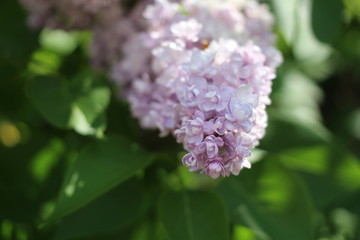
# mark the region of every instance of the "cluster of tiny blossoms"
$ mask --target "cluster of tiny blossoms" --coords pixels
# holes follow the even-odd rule
[[[144,20],[144,29],[129,32],[127,40],[122,46],[124,58],[113,65],[112,78],[122,86],[122,94],[129,102],[133,115],[138,118],[144,128],[160,129],[161,135],[173,134],[188,152],[182,159],[183,164],[193,171],[200,171],[214,178],[221,176],[238,175],[242,168],[249,168],[250,164],[247,159],[251,154],[250,150],[255,147],[264,134],[267,123],[266,105],[270,104],[270,96],[272,81],[275,77],[275,69],[282,61],[280,53],[273,46],[274,38],[271,32],[273,20],[266,5],[254,0],[217,0],[207,1],[185,0],[179,1],[157,0],[152,4],[146,7],[141,16]]]
[[[126,12],[123,6],[128,4],[129,0],[20,0],[21,4],[29,11],[28,23],[32,28],[39,29],[45,28],[69,30],[90,30],[93,34],[93,41],[90,47],[90,51],[93,65],[100,70],[108,67],[115,61],[119,60],[121,53],[121,44],[127,34],[132,28],[133,22],[125,17]]]
[[[231,174],[238,175],[241,169],[250,166],[248,159],[252,150],[264,135],[267,122],[266,105],[270,104],[269,96],[276,69],[282,61],[281,56],[274,46],[274,37],[271,31],[273,19],[266,5],[254,0],[217,0],[207,1],[185,0],[141,0],[130,12],[124,11],[123,5],[127,5],[125,0],[20,0],[30,13],[29,24],[36,28],[50,27],[68,30],[84,29],[93,30],[93,42],[90,48],[94,67],[107,68],[112,65],[112,79],[121,86],[121,95],[128,100],[133,114],[144,128],[159,129],[162,136],[173,134],[188,152],[183,158],[182,163],[192,171],[200,171],[214,178]]]
[[[90,29],[99,19],[102,21],[112,21],[118,18],[122,13],[120,6],[120,0],[20,0],[23,5],[27,8],[30,14],[28,21],[30,26],[39,29],[45,27],[67,29],[67,30],[80,29]]]

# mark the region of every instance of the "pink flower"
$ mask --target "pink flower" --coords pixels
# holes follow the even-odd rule
[[[220,175],[225,176],[225,171],[224,166],[221,159],[215,159],[208,162],[205,167],[206,169],[206,173],[209,177],[210,176],[215,179],[219,177]]]
[[[223,139],[220,137],[216,137],[213,135],[208,135],[210,136],[206,137],[202,143],[198,145],[196,149],[195,148],[195,152],[199,154],[204,153],[206,153],[208,158],[210,159],[214,158],[218,155],[219,147],[222,147],[224,144]]]
[[[275,67],[280,64],[279,52],[273,47],[274,39],[271,31],[272,23],[269,14],[262,4],[254,0],[241,1],[219,0],[210,2],[189,0],[172,1],[164,0],[157,0],[144,11],[145,22],[138,32],[131,33],[124,47],[124,58],[116,67],[116,82],[123,84],[124,96],[130,103],[133,114],[139,119],[143,127],[160,129],[160,135],[173,134],[189,153],[184,156],[182,162],[192,171],[199,171],[215,178],[232,174],[236,175],[245,167],[251,167],[246,159],[251,155],[251,151],[263,136],[267,124],[266,105],[270,103],[271,82],[275,75]],[[145,81],[140,85],[138,81]]]
[[[179,22],[171,26],[170,30],[175,37],[180,37],[178,38],[189,40],[187,41],[195,42],[199,40],[199,36],[198,35],[202,28],[202,24],[200,24],[197,20],[193,19],[188,19],[190,20]]]

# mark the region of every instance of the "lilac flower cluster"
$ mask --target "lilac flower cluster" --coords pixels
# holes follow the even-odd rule
[[[251,167],[248,158],[251,154],[250,150],[255,147],[264,135],[267,122],[266,105],[270,104],[271,83],[275,76],[275,69],[282,61],[281,55],[274,47],[274,37],[271,31],[273,21],[266,5],[260,3],[255,0],[219,0],[205,1],[187,0],[179,1],[157,0],[143,11],[144,27],[128,33],[126,42],[122,45],[124,58],[113,65],[112,78],[122,86],[122,94],[130,104],[133,115],[138,118],[144,128],[159,129],[162,136],[172,133],[188,152],[181,161],[192,171],[200,171],[214,178],[231,174],[238,175],[241,169]]]
[[[28,21],[31,26],[39,29],[45,27],[66,29],[70,30],[75,29],[88,29],[94,25],[98,21],[112,21],[122,15],[122,10],[120,6],[120,0],[20,0],[23,5],[27,8],[30,14]]]
[[[269,96],[276,69],[282,61],[281,55],[274,46],[274,37],[271,31],[273,19],[266,5],[254,0],[217,0],[207,1],[185,0],[145,0],[138,3],[131,12],[124,12],[121,0],[21,0],[30,12],[29,22],[34,27],[44,27],[68,29],[89,29],[93,31],[93,42],[90,49],[94,66],[102,68],[111,67],[112,78],[121,88],[120,94],[129,101],[133,115],[138,118],[144,128],[159,129],[161,137],[172,133],[188,152],[183,158],[182,163],[192,171],[200,171],[214,178],[231,174],[238,175],[242,168],[251,166],[248,160],[252,150],[264,135],[267,122],[266,105],[270,104]]]

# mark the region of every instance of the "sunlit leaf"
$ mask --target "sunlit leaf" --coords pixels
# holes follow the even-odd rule
[[[57,139],[52,139],[47,146],[38,153],[37,154],[32,160],[31,167],[32,174],[34,179],[38,182],[42,182],[47,179],[47,178],[51,173],[52,168],[55,166],[62,156],[61,154],[63,153],[64,149],[64,144],[61,140]]]
[[[360,20],[360,2],[357,0],[344,0],[345,6],[347,7],[348,11],[349,11],[354,15]]]
[[[299,61],[315,62],[319,62],[327,59],[330,55],[332,51],[331,47],[319,41],[314,34],[312,27],[312,6],[313,2],[318,0],[302,0],[298,1],[297,8],[297,18],[296,25],[297,23],[296,34],[295,39],[293,47],[294,53],[296,57]]]
[[[73,128],[79,133],[85,135],[101,135],[105,128],[106,123],[105,118],[105,112],[110,100],[110,92],[107,86],[88,75],[80,75],[69,83],[65,80],[59,77],[53,76],[43,76],[35,78],[30,85],[30,95],[35,105],[43,116],[51,123],[58,127],[65,128]]]
[[[279,0],[272,0],[271,3],[275,14],[277,26],[279,27],[287,43],[287,44],[292,45],[293,42],[296,34],[297,29],[296,28],[296,21],[297,13],[296,15],[297,8],[297,4],[298,0],[289,0],[285,1]]]
[[[79,155],[77,160],[73,167],[68,171],[53,215],[46,221],[50,222],[65,216],[90,202],[96,198],[130,177],[147,166],[153,159],[151,155],[147,154],[139,148],[136,144],[132,143],[123,137],[118,136],[114,136],[104,140],[99,140],[89,146]]]
[[[83,208],[68,216],[63,219],[60,224],[56,235],[55,240],[69,240],[112,233],[119,232],[132,224],[145,212],[147,205],[147,199],[140,181],[131,180],[122,184],[118,187],[105,194]]]
[[[311,239],[314,233],[314,228],[313,209],[309,196],[305,187],[297,175],[286,169],[278,162],[276,158],[269,158],[257,164],[251,171],[256,171],[251,173],[256,175],[257,182],[246,183],[252,179],[242,179],[241,174],[238,179],[234,178],[225,179],[219,187],[218,190],[226,201],[229,213],[233,222],[244,225],[252,229],[259,240],[271,239],[276,240],[297,239],[301,240],[306,239]]]
[[[75,33],[69,33],[62,30],[52,30],[46,29],[44,30],[43,30],[40,36],[40,41],[42,46],[46,49],[52,50],[53,51],[59,54],[64,55],[68,54],[74,51],[77,46],[77,42],[76,35]]]
[[[225,209],[222,202],[216,194],[208,192],[195,191],[197,192],[166,193],[160,200],[159,204],[161,221],[164,226],[170,240],[224,240],[229,239],[228,230],[228,221]]]
[[[333,201],[341,197],[348,192],[352,192],[356,190],[360,189],[360,164],[354,156],[337,146],[325,145],[318,145],[316,146],[291,149],[282,152],[280,158],[289,168],[299,171],[306,182],[312,196],[314,202],[319,208],[323,208],[329,205]]]

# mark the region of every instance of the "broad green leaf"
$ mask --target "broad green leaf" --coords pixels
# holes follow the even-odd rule
[[[46,49],[52,50],[53,51],[61,55],[65,55],[69,54],[74,51],[78,44],[77,42],[76,35],[75,33],[70,33],[63,30],[52,30],[46,29],[44,30],[43,30],[40,36],[40,41],[42,46]]]
[[[72,102],[71,98],[66,81],[54,76],[50,76],[48,77],[39,77],[33,80],[30,86],[30,95],[32,99],[34,104],[38,109],[43,116],[51,123],[58,127],[62,127],[64,128],[69,126],[69,120],[71,116],[72,112]]]
[[[51,172],[58,162],[60,161],[65,149],[64,142],[59,139],[55,138],[48,142],[50,143],[40,151],[36,155],[32,160],[31,165],[31,170],[33,177],[36,181],[40,183],[44,182],[48,178],[51,173]]]
[[[79,156],[73,167],[68,171],[54,212],[46,222],[51,222],[67,215],[90,202],[96,198],[132,176],[139,171],[143,169],[153,160],[152,156],[148,155],[135,144],[130,142],[126,138],[118,136],[113,136],[103,140],[99,140],[87,147]]]
[[[337,36],[339,35],[342,23],[343,17],[343,7],[342,0],[313,0],[312,13],[312,27],[315,35],[317,39],[325,43],[333,43]],[[326,11],[323,10],[326,9]]]
[[[285,1],[277,0],[270,1],[275,14],[277,26],[288,45],[292,46],[296,58],[302,62],[311,62],[312,64],[321,62],[329,57],[332,51],[330,47],[322,42],[328,43],[332,42],[338,33],[341,25],[341,12],[342,10],[340,0],[334,0],[330,1],[322,0],[289,0]]]
[[[16,66],[18,71],[13,72],[17,74],[19,70],[24,69],[32,51],[37,47],[37,32],[30,30],[26,23],[26,14],[24,10],[19,5],[19,1],[6,0],[1,2],[0,13],[1,18],[0,25],[1,32],[0,37],[0,68],[4,67],[5,64],[9,64]]]
[[[142,223],[137,225],[137,226],[130,239],[128,240],[169,240],[166,236],[165,230],[164,229],[160,221],[161,220],[157,218],[155,219],[150,215],[151,216]]]
[[[296,34],[295,39],[293,46],[294,54],[299,61],[311,62],[311,63],[323,61],[329,57],[332,51],[332,49],[327,45],[319,41],[314,34],[312,27],[312,12],[313,2],[319,0],[302,0],[297,2],[296,29]]]
[[[19,4],[19,1],[6,0],[1,2],[0,11],[0,77],[0,113],[10,116],[13,116],[19,112],[27,102],[25,97],[24,90],[25,82],[23,77],[23,73],[26,68],[27,62],[30,57],[32,52],[38,47],[37,38],[37,33],[29,29],[26,25],[26,15]]]
[[[317,145],[317,146],[289,149],[281,153],[280,157],[284,164],[290,168],[299,171],[302,177],[306,182],[312,196],[314,202],[318,208],[322,209],[328,206],[335,200],[340,198],[346,194],[360,189],[360,164],[354,156],[338,146],[324,145]]]
[[[227,179],[220,184],[218,190],[224,198],[231,218],[234,223],[245,225],[254,231],[258,239],[286,240],[291,239],[297,240],[312,239],[314,232],[313,208],[308,193],[301,180],[298,176],[282,166],[280,162],[275,158],[269,158],[256,164],[256,168],[251,169],[252,172],[245,172],[237,178],[231,178]]]
[[[119,232],[133,224],[145,213],[147,207],[146,196],[140,181],[130,180],[120,185],[92,202],[83,208],[64,218],[60,224],[56,234],[55,240],[67,240],[83,238],[93,236],[97,236]]]
[[[298,0],[289,0],[285,1],[279,0],[273,0],[271,2],[274,13],[275,13],[276,23],[284,37],[284,38],[288,45],[292,45],[297,30],[296,27],[296,18],[297,4]]]
[[[350,12],[357,17],[360,22],[360,2],[357,0],[343,0],[348,11]]]
[[[329,135],[326,129],[322,125],[312,124],[304,124],[303,122],[299,122],[295,119],[291,118],[287,115],[278,113],[272,113],[269,121],[269,125],[266,132],[266,136],[261,141],[260,145],[261,149],[274,153],[291,148],[303,147],[321,144],[325,144],[329,143]]]
[[[225,240],[229,239],[228,230],[228,221],[225,209],[221,200],[215,193],[198,191],[196,192],[168,193],[162,196],[159,203],[160,218],[170,240]]]
[[[256,240],[256,236],[254,232],[251,229],[241,225],[236,225],[234,226],[233,235],[234,235],[233,239],[236,240]]]
[[[68,81],[55,76],[43,76],[35,78],[31,83],[30,88],[30,96],[32,99],[34,104],[46,120],[58,127],[65,128],[72,128],[82,135],[101,135],[105,128],[106,123],[105,118],[105,112],[110,100],[110,92],[107,86],[104,85],[89,75],[85,74],[86,75],[80,75],[69,83]]]
[[[284,149],[302,146],[310,146],[314,144],[324,144],[330,142],[331,136],[330,132],[323,126],[322,121],[319,104],[323,98],[323,93],[316,83],[303,73],[290,65],[283,73],[278,80],[282,83],[272,97],[275,108],[270,106],[269,112],[269,125],[266,136],[261,142],[261,148],[273,152],[277,152]]]

